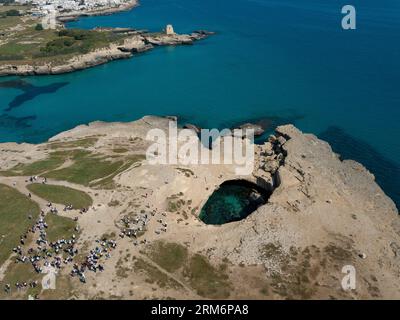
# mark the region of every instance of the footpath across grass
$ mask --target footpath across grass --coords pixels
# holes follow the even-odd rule
[[[41,198],[53,203],[61,204],[66,205],[71,205],[77,209],[86,208],[90,207],[93,203],[92,198],[85,192],[68,187],[63,186],[46,184],[41,184],[37,183],[35,184],[31,184],[27,186],[28,190]]]

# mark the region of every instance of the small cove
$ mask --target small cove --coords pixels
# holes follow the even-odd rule
[[[260,206],[266,203],[270,195],[270,193],[259,187],[255,184],[244,180],[231,180],[223,183],[213,193],[208,199],[201,211],[199,218],[206,224],[219,225],[244,219],[253,212]]]

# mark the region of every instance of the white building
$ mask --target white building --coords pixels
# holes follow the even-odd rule
[[[165,32],[167,35],[174,35],[175,33],[172,25],[170,24],[169,23],[166,27]]]

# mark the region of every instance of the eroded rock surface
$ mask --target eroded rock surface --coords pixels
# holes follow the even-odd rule
[[[84,298],[185,298],[330,299],[345,299],[400,298],[400,221],[396,207],[375,182],[373,174],[354,161],[341,161],[327,143],[310,134],[304,134],[292,125],[277,127],[275,133],[263,145],[257,146],[254,170],[249,176],[237,176],[234,165],[151,165],[143,158],[124,167],[103,184],[95,181],[85,186],[49,178],[48,183],[65,185],[90,193],[95,206],[82,216],[77,212],[60,214],[73,217],[78,215],[80,231],[79,246],[85,250],[96,245],[95,240],[105,234],[116,234],[118,248],[104,264],[105,272],[86,274],[87,284],[82,284],[73,278],[70,290],[64,290],[67,297]],[[113,123],[97,122],[81,126],[60,134],[41,145],[1,143],[0,170],[0,182],[24,190],[27,177],[7,176],[18,163],[25,164],[45,159],[55,151],[85,150],[110,161],[118,161],[144,155],[151,142],[146,140],[147,132],[153,128],[168,129],[171,118],[146,117],[131,123]],[[243,220],[218,226],[206,225],[197,218],[201,208],[215,189],[226,180],[245,179],[273,192],[267,203]],[[354,266],[356,273],[356,290],[342,290],[343,266]],[[126,230],[136,230],[139,220],[147,222],[136,239]],[[71,268],[67,264],[59,276],[68,277]],[[68,158],[60,167],[66,169],[75,161]],[[200,265],[202,273],[196,273]]]

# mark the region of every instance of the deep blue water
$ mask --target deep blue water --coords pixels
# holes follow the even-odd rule
[[[122,121],[133,120],[148,114],[179,116],[184,120],[206,127],[225,127],[248,119],[267,118],[274,119],[273,123],[294,122],[301,130],[324,136],[345,158],[351,157],[361,162],[376,174],[378,182],[399,206],[400,202],[399,182],[400,178],[400,131],[398,123],[400,114],[400,2],[396,0],[350,0],[357,10],[357,30],[345,31],[341,28],[341,7],[349,1],[323,0],[141,0],[141,6],[131,11],[108,16],[84,18],[69,24],[70,27],[89,28],[97,26],[121,26],[159,30],[171,22],[177,32],[187,32],[198,29],[214,30],[218,34],[192,46],[158,48],[129,60],[118,61],[102,66],[67,75],[24,78],[30,85],[29,89],[0,88],[0,141],[41,142],[59,132],[93,120]],[[354,142],[362,146],[354,148]],[[8,81],[18,78],[3,78]]]

